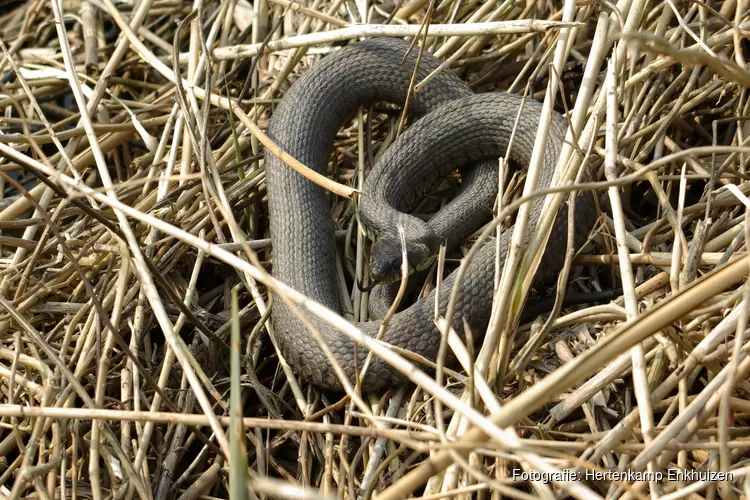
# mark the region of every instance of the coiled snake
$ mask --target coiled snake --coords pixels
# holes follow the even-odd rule
[[[390,245],[400,257],[401,248],[396,229],[398,223],[405,229],[410,264],[415,267],[445,239],[455,245],[485,221],[497,189],[497,158],[506,154],[512,129],[516,127],[508,160],[523,167],[529,163],[542,105],[510,94],[475,94],[451,71],[443,71],[410,99],[409,112],[423,116],[395,141],[383,155],[367,179],[359,205],[359,219],[378,239],[375,245],[387,259]],[[337,130],[360,106],[379,101],[404,105],[417,55],[404,40],[376,39],[356,43],[322,59],[289,88],[268,124],[268,136],[290,154],[315,171],[325,172]],[[327,193],[266,150],[265,164],[273,255],[273,276],[333,310],[340,310],[335,254],[334,230]],[[329,361],[299,318],[282,300],[275,300],[271,316],[282,353],[296,372],[319,387],[340,388]],[[491,313],[496,247],[487,243],[471,263],[462,284],[453,324],[460,332],[465,320],[475,333],[484,332]],[[382,340],[434,360],[441,337],[434,323],[434,292],[393,316]],[[427,224],[405,212],[444,175],[482,160],[492,160],[478,165],[465,178],[466,189]],[[351,381],[369,352],[359,347],[355,363],[355,345],[348,337],[304,311]],[[536,280],[550,281],[562,267],[566,245],[567,225],[563,206],[554,227]],[[553,114],[545,157],[538,183],[539,189],[550,185],[567,125],[561,115]],[[376,389],[403,382],[403,375],[375,356],[361,381],[364,389]],[[575,232],[578,242],[587,234],[595,217],[591,204],[577,203]],[[418,82],[438,66],[441,61],[424,53],[417,74]],[[456,273],[445,278],[439,306],[444,313]],[[535,229],[543,203],[543,197],[533,202],[528,233]],[[364,333],[375,337],[380,322],[372,321],[358,325]],[[511,235],[506,230],[501,246],[504,257]],[[381,275],[394,271],[386,265]]]

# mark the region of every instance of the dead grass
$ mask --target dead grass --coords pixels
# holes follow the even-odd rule
[[[747,160],[750,149],[747,54],[748,2],[580,2],[444,1],[430,10],[428,1],[271,0],[206,2],[66,0],[7,2],[0,10],[0,195],[0,495],[4,498],[339,498],[536,498],[577,497],[730,498],[750,496],[748,310]],[[362,113],[339,134],[332,179],[321,177],[277,148],[263,131],[275,104],[298,75],[346,41],[373,35],[416,36],[430,11],[427,47],[479,91],[525,92],[566,114],[571,125],[558,166],[559,188],[549,190],[545,229],[572,189],[595,190],[603,213],[584,255],[576,256],[569,269],[567,294],[620,289],[610,304],[568,307],[527,324],[517,320],[549,232],[541,230],[529,247],[511,253],[496,296],[494,318],[480,352],[465,353],[454,332],[448,344],[471,370],[439,384],[396,353],[382,349],[378,354],[409,374],[415,384],[380,394],[322,394],[294,376],[268,338],[269,289],[307,308],[363,344],[378,349],[349,322],[271,278],[262,146],[275,151],[293,168],[336,193],[332,209],[344,247],[339,278],[352,300],[346,318],[363,318],[365,295],[350,285],[364,273],[366,243],[357,232],[350,199],[361,186],[369,118],[376,118],[372,139],[380,146],[386,128],[399,126],[397,112]],[[579,478],[603,469],[654,473],[652,477],[547,482],[518,480],[520,471]],[[729,480],[697,475],[667,482],[668,471],[730,472]],[[419,209],[432,211],[454,187],[448,182]],[[506,211],[521,192],[521,178],[501,200]],[[462,255],[448,253],[448,265]]]

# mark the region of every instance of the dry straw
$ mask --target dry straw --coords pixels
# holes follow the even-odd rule
[[[747,163],[750,153],[750,109],[745,49],[750,20],[747,1],[689,2],[630,0],[591,2],[291,0],[114,3],[110,0],[26,1],[11,3],[0,14],[0,131],[0,495],[4,498],[279,498],[557,498],[736,498],[750,496],[747,465],[750,371],[746,330],[750,303]],[[562,110],[569,123],[553,189],[534,190],[548,127],[542,124],[526,175],[507,175],[495,218],[462,248],[443,252],[422,287],[425,292],[456,263],[466,265],[482,242],[502,231],[513,231],[514,241],[500,276],[487,332],[456,331],[442,318],[435,319],[459,365],[425,363],[363,335],[350,320],[367,318],[367,294],[353,284],[367,280],[367,244],[352,214],[367,171],[394,138],[400,117],[377,106],[359,111],[338,137],[329,177],[318,174],[277,146],[263,130],[287,86],[321,57],[350,41],[377,36],[413,38],[445,63],[415,86],[417,91],[440,71],[455,71],[479,92],[512,90],[544,102],[544,115]],[[342,251],[336,264],[345,318],[272,278],[262,148],[330,191]],[[303,307],[406,375],[413,384],[370,395],[347,381],[345,394],[322,393],[296,377],[279,352],[269,313],[276,299]],[[526,302],[540,304],[548,290],[531,288],[557,210],[575,189],[597,193],[600,218],[583,252],[567,260],[565,296],[585,303],[543,308],[540,317],[522,318]],[[562,474],[615,469],[655,474],[633,480],[579,481]],[[530,199],[546,196],[545,212],[530,244],[523,246]],[[660,473],[697,470],[730,473],[730,481],[706,476],[669,482],[653,480]],[[431,193],[417,211],[431,213],[456,189],[453,178]],[[547,474],[553,482],[527,482],[513,477],[520,471]]]

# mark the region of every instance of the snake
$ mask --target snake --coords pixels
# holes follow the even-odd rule
[[[400,233],[404,235],[410,268],[423,268],[442,242],[454,243],[484,223],[497,192],[498,158],[505,156],[511,164],[521,167],[529,165],[542,112],[542,103],[514,94],[494,92],[477,94],[453,71],[440,71],[418,92],[409,92],[414,81],[421,81],[442,65],[439,59],[397,38],[374,38],[347,45],[319,60],[287,89],[270,118],[265,132],[274,143],[309,168],[325,174],[339,128],[362,107],[381,102],[407,106],[409,115],[416,118],[379,158],[364,183],[357,207],[357,218],[367,234],[374,239],[370,273],[385,278],[400,270],[402,249]],[[266,147],[264,155],[273,277],[333,311],[341,311],[342,299],[336,260],[335,225],[331,215],[330,193],[288,166]],[[405,376],[379,357],[373,355],[365,372],[359,373],[370,351],[304,308],[298,308],[283,300],[274,300],[271,313],[273,330],[283,358],[300,377],[323,389],[341,390],[342,385],[331,362],[335,362],[351,382],[358,378],[363,390],[378,390],[406,382]],[[492,239],[472,259],[459,286],[453,322],[456,331],[484,332],[490,320],[498,246],[503,263],[513,231],[505,230],[497,246]],[[392,316],[381,341],[434,361],[440,344],[440,333],[435,324],[435,290]],[[427,223],[409,213],[417,202],[450,172],[468,168],[462,192]],[[566,203],[558,211],[534,284],[552,282],[564,264],[568,231]],[[567,127],[564,117],[553,111],[536,189],[550,187]],[[592,204],[577,201],[573,230],[577,246],[583,243],[596,218]],[[455,271],[444,279],[438,301],[439,314],[444,314],[457,276]],[[544,196],[532,201],[526,236],[533,234],[542,212]],[[364,334],[377,337],[381,322],[368,320],[357,325]]]

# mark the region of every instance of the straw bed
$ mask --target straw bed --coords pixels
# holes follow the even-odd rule
[[[377,498],[728,498],[750,497],[748,311],[750,305],[747,161],[750,157],[748,3],[741,0],[718,2],[559,2],[384,0],[245,0],[209,2],[78,0],[43,1],[8,1],[0,9],[0,497],[5,498]],[[357,39],[377,36],[405,37],[446,61],[439,71],[455,71],[478,92],[522,92],[565,114],[570,126],[558,167],[558,187],[546,191],[548,207],[529,247],[511,251],[495,297],[495,315],[480,348],[464,347],[465,332],[453,332],[448,343],[464,367],[451,366],[436,380],[432,367],[363,338],[351,321],[366,319],[366,296],[354,284],[367,274],[367,246],[353,215],[364,177],[401,124],[398,109],[379,105],[360,111],[338,136],[328,178],[316,174],[277,147],[263,132],[275,106],[290,84],[322,57]],[[268,233],[263,148],[330,191],[340,250],[339,280],[348,299],[343,318],[271,278],[273,254]],[[381,394],[320,392],[294,375],[278,354],[268,312],[282,296],[319,316],[399,368],[414,382]],[[599,219],[584,249],[569,259],[557,290],[531,290],[532,278],[554,216],[571,191],[586,189],[598,195]],[[510,173],[497,206],[500,217],[431,269],[425,291],[469,254],[474,242],[512,228],[526,177]],[[456,191],[457,177],[450,177],[418,207],[419,216],[433,213]]]

